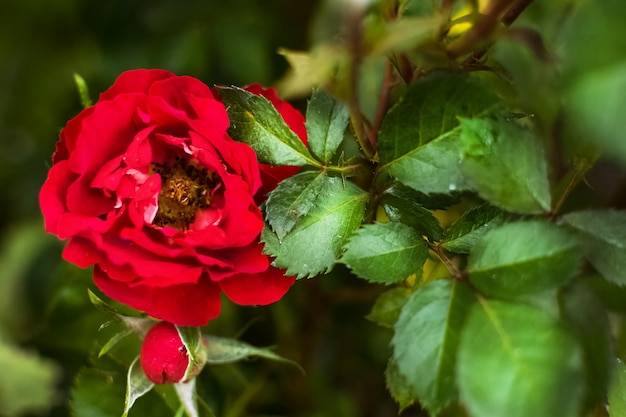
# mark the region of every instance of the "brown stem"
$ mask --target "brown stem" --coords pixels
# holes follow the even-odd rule
[[[462,281],[465,280],[465,276],[463,272],[459,270],[455,264],[452,261],[445,253],[444,249],[440,246],[436,244],[429,243],[429,246],[450,272],[454,279]]]
[[[374,149],[377,149],[378,134],[382,124],[382,121],[388,109],[389,98],[391,90],[395,84],[394,78],[393,67],[392,63],[388,60],[387,60],[384,72],[383,80],[377,106],[374,123],[372,126],[370,134],[370,141]]]

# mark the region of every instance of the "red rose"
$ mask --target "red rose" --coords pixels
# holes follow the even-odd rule
[[[92,107],[85,109],[69,122],[62,131],[53,156],[53,165],[40,192],[40,202],[47,231],[69,241],[63,253],[64,259],[81,267],[94,266],[94,279],[97,286],[110,297],[155,317],[183,326],[201,326],[219,315],[221,290],[235,303],[250,305],[265,305],[279,300],[294,282],[294,277],[284,277],[283,271],[270,266],[259,239],[263,224],[262,215],[254,199],[262,185],[259,164],[253,149],[228,137],[229,120],[223,104],[216,100],[208,87],[194,78],[175,75],[165,70],[135,70],[123,73]]]
[[[173,383],[179,382],[184,376],[189,365],[189,358],[187,350],[184,345],[176,328],[173,324],[165,322],[161,322],[154,325],[148,332],[142,343],[140,353],[140,363],[144,372],[149,379],[156,384]]]

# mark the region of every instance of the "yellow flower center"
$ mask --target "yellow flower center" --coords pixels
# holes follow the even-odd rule
[[[194,221],[199,210],[208,208],[211,204],[212,191],[220,185],[220,180],[213,173],[191,161],[177,157],[173,163],[169,164],[151,163],[150,172],[160,174],[162,181],[161,189],[158,200],[158,209],[153,224],[161,227],[168,226],[182,231],[187,230]]]

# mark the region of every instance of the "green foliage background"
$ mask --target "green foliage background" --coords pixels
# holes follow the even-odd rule
[[[99,360],[95,356],[101,346],[120,329],[115,323],[98,332],[98,328],[109,319],[90,304],[86,289],[91,283],[90,273],[61,261],[62,242],[44,233],[37,199],[60,128],[81,109],[72,75],[77,72],[87,80],[94,99],[124,70],[141,67],[160,68],[197,77],[208,84],[243,85],[254,82],[272,86],[284,73],[288,65],[276,52],[279,47],[302,50],[337,35],[340,1],[238,0],[226,1],[192,0],[114,1],[70,0],[0,2],[0,370],[0,415],[67,416],[69,397],[74,396],[78,416],[114,416],[122,414],[125,370],[119,365],[133,358],[122,357],[138,350],[138,341],[128,337],[124,346]],[[224,300],[223,315],[208,326],[207,333],[239,338],[257,346],[276,345],[278,354],[302,364],[308,375],[276,363],[256,362],[208,367],[201,376],[200,392],[218,416],[326,416],[341,417],[396,416],[399,409],[386,390],[384,377],[393,332],[364,319],[385,287],[359,280],[338,264],[326,279],[300,280],[282,302],[267,308],[239,308]],[[619,156],[602,158],[574,191],[562,211],[601,207],[626,208],[625,142],[617,123],[626,107],[625,94],[610,94],[624,87],[624,7],[620,1],[608,1],[606,9],[591,6],[591,1],[574,0],[562,2],[536,1],[518,21],[539,30],[556,61],[540,63],[522,44],[506,41],[499,42],[492,55],[506,68],[518,88],[514,105],[531,114],[542,135],[576,143],[584,135]],[[173,396],[164,390],[140,399],[130,415],[157,415]],[[624,290],[591,281],[601,301],[612,310],[624,313]],[[404,416],[427,415],[417,405],[405,409]],[[363,108],[373,108],[378,97],[365,95]],[[569,119],[561,119],[562,103],[571,103]],[[85,389],[73,395],[70,388],[77,378]],[[105,376],[111,388],[104,394],[97,382]],[[85,365],[95,363],[104,371],[78,371]],[[471,323],[480,329],[482,317],[474,313]],[[408,295],[399,290],[394,294],[402,305]],[[380,67],[370,69],[374,85]],[[618,356],[623,357],[624,341],[618,343]],[[551,154],[568,159],[552,148]]]

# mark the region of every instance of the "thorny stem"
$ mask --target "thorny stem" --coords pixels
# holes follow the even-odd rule
[[[377,148],[378,134],[382,124],[382,121],[387,111],[391,89],[395,86],[393,67],[391,61],[387,60],[384,72],[383,80],[377,106],[375,120],[370,133],[370,141],[375,150]]]
[[[372,144],[366,130],[366,122],[361,112],[359,94],[359,73],[362,60],[362,28],[363,8],[355,8],[349,11],[348,22],[348,28],[349,44],[351,51],[351,58],[349,73],[349,95],[348,104],[350,111],[350,119],[357,140],[365,156],[370,160],[375,152]]]
[[[584,177],[585,172],[589,169],[591,165],[588,160],[587,162],[580,162],[576,164],[572,172],[571,171],[571,176],[567,184],[553,208],[550,213],[550,217],[555,220],[563,205],[567,198],[578,184]]]
[[[444,249],[440,246],[436,244],[429,243],[428,244],[430,248],[437,256],[450,272],[454,279],[461,281],[465,281],[466,277],[464,272],[459,270],[449,257],[445,254]]]

